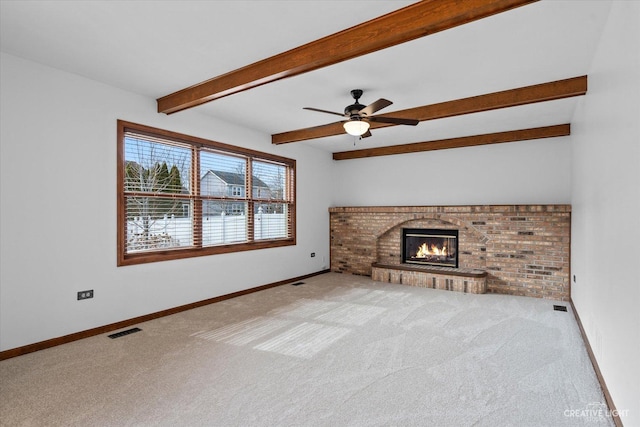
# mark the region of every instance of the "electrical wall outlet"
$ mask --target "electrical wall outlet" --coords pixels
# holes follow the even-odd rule
[[[77,292],[77,300],[81,300],[93,298],[94,294],[94,291],[92,290],[84,290],[86,291],[81,291]]]

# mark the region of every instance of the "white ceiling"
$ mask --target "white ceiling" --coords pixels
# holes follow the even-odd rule
[[[0,5],[0,47],[2,51],[153,98],[157,98],[406,6],[414,1],[289,1],[168,1],[2,1]],[[198,111],[270,134],[334,122],[338,117],[302,110],[304,106],[340,112],[352,101],[348,91],[357,87],[365,91],[361,102],[365,105],[383,97],[395,102],[382,113],[588,74],[589,66],[610,7],[610,1],[545,0],[329,67],[262,86],[197,107]],[[355,142],[356,148],[367,148],[566,123],[570,122],[577,98],[561,100],[419,123],[418,127],[398,126],[373,131],[373,137]],[[347,134],[297,143],[333,152],[354,149],[354,138]]]

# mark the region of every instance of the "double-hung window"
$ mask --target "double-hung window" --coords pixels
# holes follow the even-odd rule
[[[295,160],[221,143],[118,120],[118,266],[190,257],[291,245],[295,245]]]

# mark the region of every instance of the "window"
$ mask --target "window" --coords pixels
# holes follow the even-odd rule
[[[232,189],[232,196],[242,196],[243,192],[243,188],[240,186],[233,186]]]
[[[283,246],[295,244],[295,160],[118,120],[118,265],[127,265],[198,256]]]

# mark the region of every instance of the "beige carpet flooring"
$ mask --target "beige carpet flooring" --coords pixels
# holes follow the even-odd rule
[[[614,425],[609,417],[589,415],[588,408],[602,408],[604,399],[569,305],[568,312],[553,311],[553,301],[500,295],[475,295],[373,282],[369,278],[329,273],[307,279],[301,286],[281,286],[137,325],[142,331],[115,339],[102,335],[0,362],[0,425],[5,426],[529,426]]]

